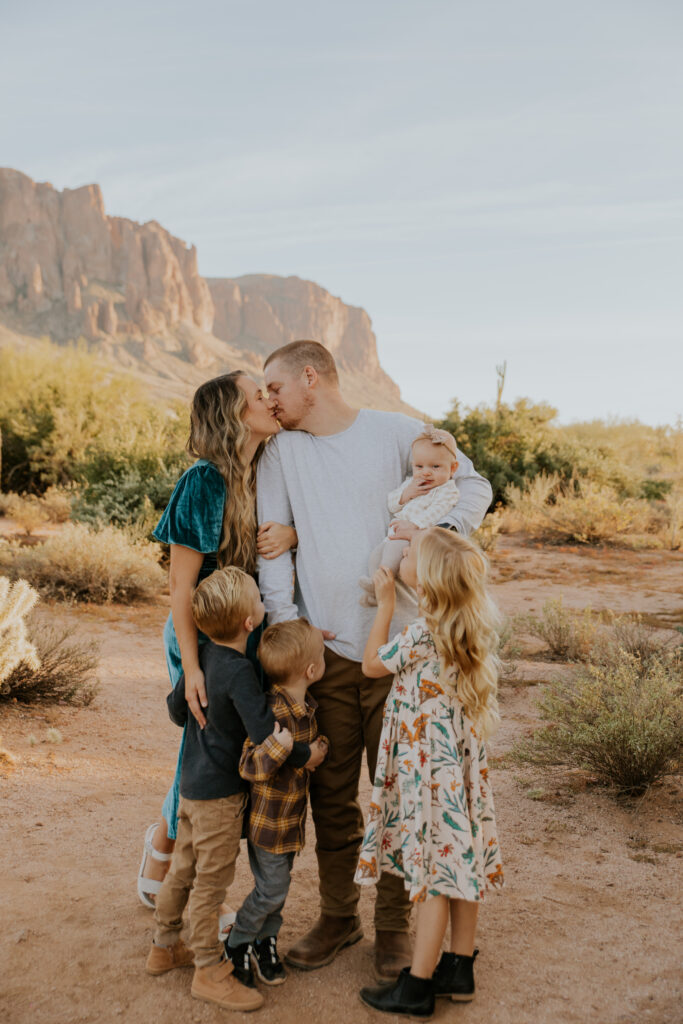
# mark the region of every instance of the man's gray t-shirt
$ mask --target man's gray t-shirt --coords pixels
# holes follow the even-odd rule
[[[363,409],[348,429],[333,435],[315,435],[302,431],[282,431],[268,443],[258,467],[258,522],[273,521],[296,526],[298,540],[295,589],[290,552],[271,560],[259,558],[259,584],[270,623],[302,616],[318,627],[337,634],[327,645],[338,654],[353,661],[361,661],[375,611],[360,605],[359,576],[367,574],[369,554],[385,537],[391,517],[387,507],[387,494],[400,485],[410,470],[412,443],[425,427],[422,422],[400,414]],[[491,486],[474,469],[470,460],[458,451],[459,466],[454,476],[460,492],[460,500],[445,520],[466,536],[480,524],[491,500]],[[399,592],[391,632],[397,632],[416,616],[416,604]]]

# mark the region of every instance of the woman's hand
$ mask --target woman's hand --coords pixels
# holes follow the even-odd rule
[[[395,579],[393,573],[389,569],[384,566],[380,566],[373,576],[373,581],[375,588],[375,593],[378,607],[393,607],[395,603]]]
[[[185,675],[185,697],[189,708],[202,730],[206,724],[206,718],[202,710],[208,706],[204,675],[200,667]]]
[[[257,535],[257,552],[266,559],[273,559],[297,546],[298,540],[296,531],[293,527],[284,525],[273,521],[264,522],[259,528]]]
[[[283,748],[289,752],[291,752],[293,745],[293,738],[291,733],[287,728],[283,728],[277,720],[274,725],[273,736],[275,739]]]

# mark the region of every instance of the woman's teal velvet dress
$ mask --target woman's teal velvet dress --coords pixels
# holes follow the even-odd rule
[[[153,535],[158,541],[171,545],[180,545],[202,553],[204,557],[198,576],[198,582],[210,575],[218,567],[217,554],[221,538],[226,492],[225,481],[216,467],[206,460],[199,460],[181,476]],[[183,672],[181,654],[171,613],[164,628],[164,646],[171,687],[175,686]],[[180,775],[185,735],[183,731],[173,785],[163,804],[163,815],[168,825],[169,838],[176,839]],[[261,671],[255,659],[255,652],[261,633],[260,629],[250,636],[247,653]],[[200,632],[198,636],[199,645],[208,642],[208,637]]]

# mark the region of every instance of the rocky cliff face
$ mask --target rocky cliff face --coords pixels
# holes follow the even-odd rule
[[[380,367],[370,320],[365,310],[348,306],[316,284],[291,277],[251,275],[234,279],[203,279],[198,272],[196,249],[175,238],[156,222],[142,224],[123,218],[106,216],[101,189],[96,184],[61,192],[12,169],[0,169],[0,326],[24,337],[47,335],[59,342],[85,337],[92,347],[168,391],[183,395],[211,375],[239,366],[257,373],[265,356],[278,346],[301,337],[320,340],[333,352],[341,371],[342,386],[351,402],[383,408],[402,408],[399,389]]]

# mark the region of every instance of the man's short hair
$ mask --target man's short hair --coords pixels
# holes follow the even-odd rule
[[[319,656],[320,633],[304,618],[271,624],[264,632],[257,651],[258,658],[266,674],[272,683],[279,684],[286,683],[288,679],[301,676],[309,665]]]
[[[215,571],[196,586],[191,597],[191,612],[195,625],[212,640],[220,642],[229,642],[236,639],[244,621],[253,610],[254,598],[249,582],[252,578],[243,570],[234,566],[229,566]]]
[[[298,340],[275,350],[269,355],[264,364],[264,369],[272,362],[276,360],[282,363],[289,373],[296,375],[301,373],[306,366],[312,366],[320,376],[325,378],[332,383],[338,384],[338,373],[334,358],[331,354],[321,343],[310,340]]]

